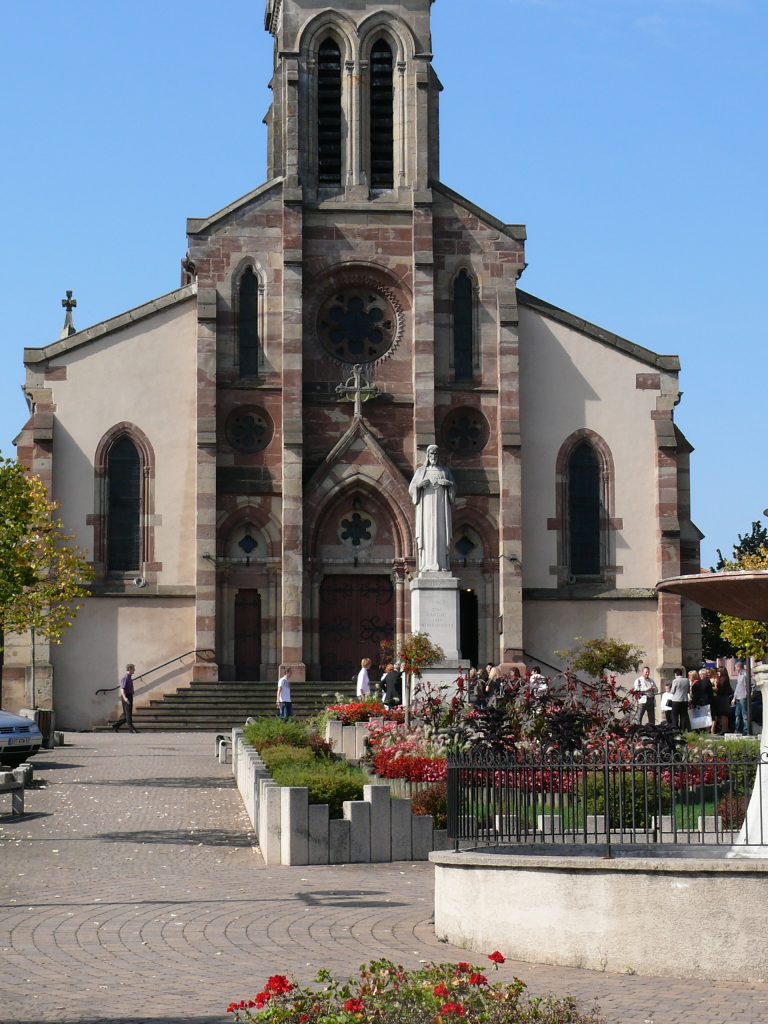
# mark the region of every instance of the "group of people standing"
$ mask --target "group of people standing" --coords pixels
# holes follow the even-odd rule
[[[661,710],[667,723],[684,731],[706,728],[713,734],[723,734],[730,731],[731,708],[735,712],[735,733],[749,736],[748,698],[748,679],[743,661],[736,662],[736,678],[734,687],[726,667],[689,670],[687,677],[682,668],[676,670],[673,682],[665,683],[661,699]],[[633,693],[636,700],[635,723],[640,725],[646,717],[649,724],[655,724],[655,700],[658,689],[647,665],[634,683]]]

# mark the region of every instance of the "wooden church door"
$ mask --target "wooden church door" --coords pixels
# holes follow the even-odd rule
[[[253,681],[260,679],[261,655],[261,596],[257,589],[240,589],[235,597],[235,671],[237,680]]]
[[[393,639],[395,618],[394,591],[390,576],[381,575],[329,575],[324,578],[320,592],[320,653],[322,680],[329,682],[346,682],[358,671],[362,657],[370,657],[376,670],[379,662],[379,644],[382,639]]]

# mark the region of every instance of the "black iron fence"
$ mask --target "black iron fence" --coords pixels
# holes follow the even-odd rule
[[[482,750],[448,757],[447,792],[447,829],[457,848],[460,842],[505,845],[552,843],[556,844],[617,843],[733,844],[768,845],[768,821],[763,822],[763,788],[768,792],[768,757],[721,750],[668,750],[646,747],[633,750],[607,743],[601,749],[566,753],[520,751],[500,754]],[[747,810],[753,789],[758,793],[749,816]]]

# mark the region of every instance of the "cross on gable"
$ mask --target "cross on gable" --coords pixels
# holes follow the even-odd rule
[[[66,290],[66,298],[61,300],[62,307],[66,309],[69,314],[72,310],[77,307],[77,300],[72,298],[73,294],[73,290]]]
[[[339,396],[339,401],[346,402],[355,401],[354,415],[356,419],[361,417],[362,409],[362,403],[376,398],[382,393],[363,376],[363,368],[361,364],[356,364],[353,368],[353,375],[346,382],[339,384],[336,388],[336,392]]]
[[[72,310],[77,307],[77,301],[72,298],[73,293],[72,290],[66,290],[66,298],[61,300],[61,305],[66,311],[64,324],[60,335],[60,339],[65,339],[76,332],[72,317]]]

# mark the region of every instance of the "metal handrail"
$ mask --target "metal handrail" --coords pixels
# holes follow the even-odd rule
[[[134,683],[151,674],[176,662],[192,654],[201,656],[203,660],[210,661],[215,660],[216,655],[214,650],[210,649],[193,649],[148,670],[139,675],[134,677]],[[119,685],[109,688],[100,688],[95,691],[95,695],[105,694],[119,689]]]

